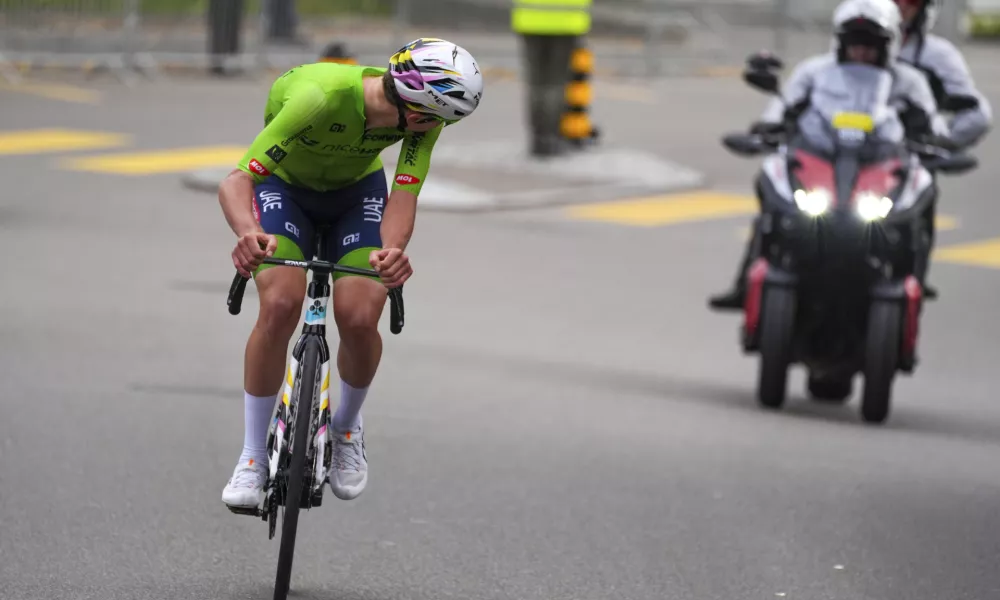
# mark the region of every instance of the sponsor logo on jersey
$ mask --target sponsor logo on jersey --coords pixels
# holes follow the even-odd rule
[[[362,143],[367,143],[372,142],[376,143],[381,142],[387,142],[394,143],[399,141],[406,136],[403,134],[374,134],[366,132],[362,138]]]
[[[334,133],[341,133],[345,131],[346,127],[343,123],[334,123],[329,127],[329,132]]]
[[[412,167],[416,165],[417,156],[420,143],[424,136],[423,132],[418,134],[415,134],[406,142],[404,160],[405,164]]]
[[[269,176],[271,173],[258,161],[254,158],[249,161],[249,169],[254,172],[260,175],[265,176]]]
[[[333,144],[323,145],[322,150],[326,152],[332,152],[354,154],[365,156],[374,156],[380,154],[382,148],[363,148],[347,144],[335,145]]]
[[[413,175],[405,174],[398,174],[395,179],[396,183],[403,185],[410,185],[419,183],[421,180]]]
[[[287,152],[276,145],[274,145],[266,152],[267,156],[271,158],[276,164],[281,162],[287,155]]]
[[[281,142],[281,146],[286,147],[297,139],[302,137],[314,127],[312,125],[308,125],[302,129],[291,136],[287,138]]]

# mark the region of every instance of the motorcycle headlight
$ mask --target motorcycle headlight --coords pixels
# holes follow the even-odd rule
[[[866,221],[873,221],[885,218],[889,213],[894,205],[890,198],[880,196],[870,193],[861,193],[856,200],[856,211],[861,218]]]
[[[800,189],[795,191],[794,198],[797,205],[801,210],[812,216],[820,216],[829,208],[831,201],[830,193],[824,189],[817,189],[809,191]]]

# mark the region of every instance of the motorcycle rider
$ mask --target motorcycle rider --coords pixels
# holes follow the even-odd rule
[[[909,64],[924,72],[940,106],[946,95],[968,95],[976,98],[979,103],[977,107],[955,114],[949,126],[951,140],[957,148],[966,149],[978,144],[992,127],[992,108],[986,97],[976,87],[964,57],[955,45],[945,38],[929,33],[936,20],[941,0],[895,0],[903,21],[903,41],[898,60]]]
[[[928,132],[938,140],[948,140],[948,126],[937,112],[937,105],[930,85],[921,71],[898,60],[903,37],[902,16],[894,0],[845,0],[836,8],[833,19],[834,38],[832,52],[807,59],[797,66],[785,84],[782,99],[774,98],[758,122],[750,129],[755,132],[781,130],[790,118],[802,134],[822,144],[823,133],[817,131],[816,119],[825,119],[818,111],[821,103],[842,102],[845,95],[883,95],[884,103],[895,109],[877,129],[877,135],[888,142],[901,142],[905,136],[914,134],[907,126],[909,114],[923,113],[930,128]],[[744,305],[745,273],[754,259],[754,249],[760,217],[754,220],[753,234],[748,242],[734,286],[728,291],[710,298],[709,306],[719,309],[739,309]],[[859,71],[851,67],[873,67]],[[856,81],[864,81],[859,88]],[[815,111],[809,106],[816,103]]]
[[[992,127],[992,108],[988,100],[976,87],[967,64],[958,48],[946,38],[929,33],[936,20],[942,0],[895,0],[903,19],[903,42],[898,59],[917,68],[926,75],[939,107],[947,95],[967,95],[978,99],[978,106],[955,114],[949,125],[952,148],[960,150],[970,148],[979,143]],[[935,234],[934,210],[937,198],[928,209],[927,219],[930,250],[933,246]],[[924,281],[927,297],[936,297],[936,291]]]

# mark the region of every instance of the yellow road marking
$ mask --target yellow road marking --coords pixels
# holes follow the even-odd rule
[[[959,226],[959,221],[957,217],[948,215],[937,215],[935,219],[936,227],[936,231],[948,231],[957,229]],[[744,226],[737,229],[739,239],[748,239],[751,234],[751,230],[750,226]]]
[[[64,160],[61,164],[65,168],[73,170],[129,175],[146,175],[187,171],[200,168],[233,166],[244,155],[246,148],[242,146],[216,146],[184,148],[161,151],[113,154]]]
[[[932,255],[932,261],[1000,269],[1000,237],[986,240],[936,249]]]
[[[640,198],[631,200],[597,204],[587,204],[570,207],[565,211],[569,217],[583,220],[611,222],[628,225],[652,227],[678,223],[713,219],[728,218],[741,215],[754,214],[758,209],[757,202],[748,196],[706,190],[688,193]]]
[[[59,152],[84,149],[91,150],[124,146],[129,139],[127,135],[111,133],[57,129],[39,129],[31,130],[0,132],[0,155],[14,155]]]
[[[30,82],[21,82],[14,84],[7,83],[0,81],[0,90],[23,93],[62,101],[89,104],[98,104],[101,99],[101,94],[94,90],[63,84]]]
[[[959,220],[957,217],[948,215],[936,215],[935,220],[935,227],[937,231],[945,231],[954,230],[959,227]]]

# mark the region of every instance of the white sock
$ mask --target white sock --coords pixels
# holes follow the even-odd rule
[[[251,459],[265,468],[268,464],[268,457],[266,451],[267,433],[277,395],[266,397],[257,397],[245,392],[245,429],[244,446],[240,461],[245,462]]]
[[[360,424],[360,412],[369,388],[354,388],[341,379],[340,385],[341,389],[341,394],[340,403],[332,419],[332,423],[335,430],[343,432],[350,430],[355,430]]]

